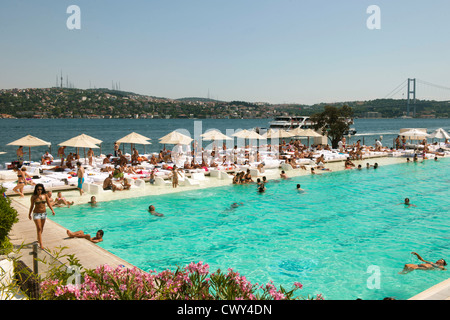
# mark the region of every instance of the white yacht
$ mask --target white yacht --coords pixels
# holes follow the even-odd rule
[[[300,127],[303,129],[313,129],[314,124],[315,123],[311,121],[309,116],[276,116],[273,121],[269,122],[270,128],[275,129],[283,129],[287,131]],[[357,132],[355,128],[350,128],[347,134],[353,135]],[[350,124],[354,124],[352,120],[349,120]]]
[[[308,129],[312,128],[313,123],[308,116],[278,116],[274,118],[275,119],[268,124],[270,124],[270,128],[275,129],[280,129],[289,130],[294,129],[300,127],[304,129]]]

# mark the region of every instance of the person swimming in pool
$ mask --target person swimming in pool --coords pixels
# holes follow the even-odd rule
[[[264,183],[262,183],[258,186],[257,191],[260,193],[262,193],[266,191],[266,189]]]
[[[155,211],[155,207],[152,205],[150,205],[148,209],[151,214],[157,216],[164,216],[164,215]]]
[[[97,204],[96,198],[95,196],[91,196],[91,198],[90,202],[87,202],[92,206],[90,207],[95,207]]]
[[[306,191],[300,187],[302,186],[299,184],[297,184],[296,188],[298,192],[302,193]]]
[[[230,209],[234,209],[238,207],[243,205],[243,204],[242,202],[236,203],[238,202],[233,202],[235,203],[231,204]]]
[[[405,198],[404,203],[399,203],[402,204],[403,204],[409,207],[413,206],[414,207],[418,207],[415,205],[410,203],[410,199],[409,198]]]
[[[443,270],[441,271],[447,270],[445,267],[447,264],[445,260],[444,259],[440,259],[435,262],[435,263],[424,260],[420,255],[415,252],[410,253],[416,255],[419,260],[425,263],[423,264],[405,264],[404,269],[398,274],[405,274],[415,270]]]

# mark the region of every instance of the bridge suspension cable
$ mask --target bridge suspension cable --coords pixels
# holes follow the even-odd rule
[[[399,92],[404,89],[407,85],[407,81],[406,80],[404,81],[389,93],[386,95],[384,99],[388,99],[393,97],[394,96]]]
[[[433,89],[442,90],[441,92],[450,92],[450,87],[448,87],[432,83],[424,80],[416,79],[416,80],[418,84],[426,86]],[[405,80],[385,96],[384,99],[388,99],[392,98],[406,89],[407,85],[407,80]],[[450,98],[447,99],[450,100]],[[423,97],[423,92],[422,95]]]
[[[434,84],[423,80],[417,79],[417,82],[422,84],[426,85],[440,89],[446,90],[450,91],[450,87],[447,87],[439,85]]]

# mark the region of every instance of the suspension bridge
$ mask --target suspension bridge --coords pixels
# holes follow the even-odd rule
[[[416,115],[416,93],[419,92],[420,94],[421,100],[448,101],[450,104],[450,87],[448,87],[432,83],[427,81],[414,78],[409,78],[405,80],[385,96],[384,99],[398,99],[401,95],[401,99],[405,99],[405,89],[406,91],[406,115],[411,117],[411,107],[413,112],[412,116],[415,117]]]

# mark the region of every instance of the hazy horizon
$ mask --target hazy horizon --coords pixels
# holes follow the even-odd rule
[[[445,36],[450,28],[450,1],[438,0],[428,3],[416,0],[379,1],[353,0],[343,1],[257,0],[220,2],[211,0],[171,1],[155,0],[151,1],[137,0],[129,2],[94,1],[31,1],[4,1],[0,15],[0,35],[3,41],[2,49],[0,89],[55,87],[62,72],[64,87],[68,78],[69,84],[79,89],[120,87],[120,91],[128,91],[143,95],[175,99],[198,97],[226,101],[266,102],[273,104],[306,104],[364,101],[385,98],[406,99],[406,79],[417,78],[417,100],[450,100],[449,62],[450,44]],[[68,11],[72,4],[79,7],[79,15],[74,11]],[[374,11],[368,11],[375,4],[379,10],[379,15]],[[68,27],[78,21],[79,29]]]

